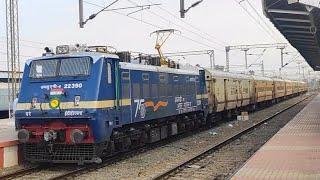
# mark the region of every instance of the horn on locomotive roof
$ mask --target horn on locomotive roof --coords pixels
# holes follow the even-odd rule
[[[53,48],[45,47],[44,49],[45,51],[46,52],[41,55],[44,56],[50,56],[54,54],[53,50],[51,49]]]
[[[180,31],[173,29],[161,29],[163,30],[158,30],[151,33],[150,36],[154,34],[157,36],[156,41],[155,49],[156,49],[159,55],[160,59],[161,65],[165,65],[168,66],[169,64],[169,62],[164,55],[161,49],[164,44],[168,39],[170,36],[176,32],[180,32]]]

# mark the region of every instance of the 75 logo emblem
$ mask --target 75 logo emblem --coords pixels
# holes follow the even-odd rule
[[[135,119],[137,116],[139,111],[140,114],[140,117],[143,118],[145,118],[146,113],[146,109],[144,104],[145,100],[143,99],[135,99],[134,102],[136,104],[135,115]]]

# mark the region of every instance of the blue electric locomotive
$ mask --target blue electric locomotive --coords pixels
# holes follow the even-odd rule
[[[78,163],[101,162],[101,157],[111,155],[147,143],[152,143],[195,127],[205,123],[208,101],[206,94],[204,71],[200,69],[186,70],[164,67],[121,62],[118,56],[102,52],[97,52],[100,48],[93,48],[61,46],[57,48],[57,53],[30,60],[26,63],[24,71],[16,114],[16,124],[19,130],[18,138],[24,146],[24,156],[27,161],[38,162]]]

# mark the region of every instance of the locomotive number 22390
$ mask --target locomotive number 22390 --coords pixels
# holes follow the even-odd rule
[[[70,84],[64,84],[64,89],[75,89],[82,88],[83,84],[82,86],[82,83],[74,83]]]

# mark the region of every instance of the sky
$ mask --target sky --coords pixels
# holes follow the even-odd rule
[[[156,36],[150,34],[154,31],[160,29],[174,29],[179,30],[170,37],[163,47],[163,53],[172,52],[202,50],[215,50],[215,64],[225,66],[225,46],[246,44],[279,43],[288,43],[263,14],[261,0],[248,0],[238,4],[239,0],[205,0],[198,6],[188,12],[185,19],[179,18],[179,0],[120,0],[109,8],[116,8],[157,3],[162,4],[130,15],[126,15],[136,10],[109,11],[100,13],[94,20],[88,22],[83,29],[79,29],[78,0],[19,0],[19,18],[21,57],[21,63],[25,62],[28,58],[40,56],[46,46],[54,48],[58,45],[68,44],[107,45],[115,47],[119,51],[126,50],[153,54],[157,52],[154,50]],[[254,64],[249,68],[258,74],[262,72],[259,65],[263,59],[265,71],[268,76],[277,75],[280,64],[280,49],[266,49],[262,56],[263,49],[251,50],[248,64]],[[0,2],[0,70],[6,70],[6,56],[1,53],[6,51],[5,40],[6,33],[5,28],[5,1]],[[102,6],[109,4],[115,0],[84,0],[85,19],[100,10]],[[231,71],[241,72],[245,70],[244,65],[244,53],[240,51],[231,51],[230,57]],[[209,55],[179,57],[174,59],[183,63],[198,64],[209,67]],[[297,51],[289,46],[285,51],[289,53],[285,57],[285,62],[290,61],[294,58],[301,62],[300,67],[305,66],[305,72],[312,70],[304,62],[303,57],[296,57]],[[289,76],[299,77],[297,63],[292,62],[282,71]],[[307,3],[319,4],[319,0],[306,0]],[[197,0],[186,0],[187,7]],[[252,19],[248,12],[256,18]]]

